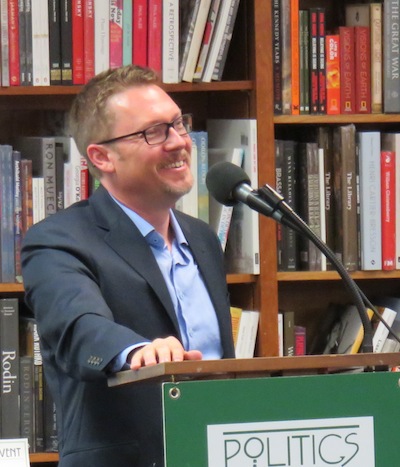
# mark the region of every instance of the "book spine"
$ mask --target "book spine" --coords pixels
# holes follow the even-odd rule
[[[0,300],[0,324],[1,372],[1,395],[0,399],[1,407],[1,434],[2,438],[18,438],[20,435],[20,420],[19,397],[19,343],[18,328],[19,316],[18,299],[14,298],[4,298]]]
[[[8,31],[9,27],[8,18],[8,0],[0,0],[0,31],[1,51],[0,55],[1,61],[0,71],[1,77],[1,86],[10,86],[9,51],[9,40]]]
[[[327,105],[326,111],[328,115],[340,114],[340,70],[339,55],[340,43],[339,35],[326,35],[326,83]]]
[[[37,323],[34,324],[33,339],[34,375],[34,418],[35,424],[34,428],[35,432],[35,442],[36,452],[44,452],[44,380],[42,356],[40,348],[40,341],[37,329]]]
[[[94,36],[95,52],[95,74],[97,74],[108,69],[110,64],[109,58],[109,4],[108,0],[98,0],[95,2],[94,17],[94,22],[95,32]]]
[[[318,50],[317,54],[318,58],[318,112],[322,114],[326,114],[326,65],[325,46],[326,42],[325,19],[325,9],[319,7],[318,12]]]
[[[61,28],[61,77],[63,85],[72,85],[72,0],[60,0],[61,2],[60,7]]]
[[[19,9],[18,0],[8,0],[8,14],[9,22],[8,20],[9,31],[8,29],[9,37],[9,68],[10,78],[9,78],[11,86],[20,86],[20,60],[19,37],[20,32],[19,23]]]
[[[300,73],[299,50],[299,0],[291,0],[290,11],[291,33],[290,37],[291,43],[291,88],[292,94],[291,98],[292,112],[291,110],[292,115],[300,115]]]
[[[293,311],[284,311],[283,314],[283,356],[295,356],[295,338],[294,334],[295,324],[295,317]]]
[[[19,35],[19,57],[20,79],[20,85],[27,85],[26,78],[26,28],[25,7],[24,0],[18,0],[18,13]]]
[[[57,420],[56,407],[48,386],[44,379],[44,412],[43,416],[44,430],[44,452],[57,452],[58,450]]]
[[[14,201],[13,205],[14,209],[14,252],[15,274],[15,282],[22,283],[21,253],[22,235],[22,195],[21,172],[21,153],[18,151],[13,151],[13,181],[14,187],[13,191],[14,197]]]
[[[161,73],[162,67],[162,0],[149,0],[148,13],[148,66],[158,73]]]
[[[383,107],[385,113],[400,113],[400,101],[398,97],[400,93],[400,75],[399,70],[400,50],[398,44],[398,32],[400,28],[400,16],[399,14],[400,0],[384,0],[383,4],[384,18],[384,22],[383,31],[384,35],[383,46],[383,87],[384,92],[383,99]]]
[[[43,175],[44,179],[45,199],[45,215],[46,217],[56,212],[56,173],[55,146],[55,142],[54,138],[50,137],[44,137],[43,140]]]
[[[280,140],[276,139],[275,142],[275,188],[278,193],[282,196],[284,196],[283,189],[284,179],[283,175],[284,155],[284,140]],[[277,241],[277,266],[279,271],[284,271],[283,260],[284,241],[283,238],[283,227],[281,223],[276,223]]]
[[[32,161],[28,159],[21,159],[21,174],[22,196],[22,235],[24,236],[29,228],[33,225],[33,215],[32,208],[33,210],[32,199]]]
[[[355,61],[354,52],[354,27],[346,27],[339,27],[340,45],[340,81],[341,103],[341,114],[351,114],[355,113],[355,82],[354,59]]]
[[[306,355],[306,328],[302,326],[295,326],[294,330],[295,350],[295,355],[297,356]]]
[[[281,29],[282,59],[282,109],[282,113],[286,115],[290,115],[292,111],[292,105],[291,101],[292,97],[291,88],[292,77],[291,62],[291,36],[290,23],[291,19],[290,10],[290,0],[281,0],[281,21],[280,25]]]
[[[132,63],[136,64],[140,66],[147,66],[148,62],[147,52],[148,48],[147,41],[147,28],[148,24],[147,13],[148,15],[147,6],[147,0],[133,0],[133,54]]]
[[[83,18],[83,0],[72,0],[72,38],[73,36],[72,45],[72,83],[76,85],[84,84],[84,41]]]
[[[109,32],[109,38],[110,68],[116,68],[122,66],[123,36],[123,0],[110,0]]]
[[[382,226],[382,270],[395,270],[395,184],[395,155],[394,151],[387,151],[383,150],[381,153],[381,204]]]
[[[370,3],[370,10],[371,56],[371,107],[372,113],[382,113],[382,97],[383,75],[383,58],[382,50],[383,46],[382,41],[383,41],[382,32],[383,34],[382,25],[382,3]]]
[[[314,114],[318,113],[319,84],[318,79],[318,10],[314,8],[309,10],[310,32],[310,98],[310,113]]]
[[[20,436],[23,438],[27,438],[30,452],[35,452],[34,421],[34,388],[33,384],[34,378],[33,361],[33,357],[25,355],[27,356],[21,356],[20,361],[20,385],[19,389],[20,393]]]
[[[355,32],[355,79],[357,84],[355,98],[355,113],[371,113],[371,55],[370,32],[370,28],[366,26],[355,26],[354,30]]]
[[[300,114],[309,114],[310,110],[310,60],[310,55],[309,51],[310,41],[309,16],[308,10],[299,10],[299,23],[300,45]]]
[[[83,31],[83,38],[84,46],[83,44],[84,64],[84,83],[87,83],[90,79],[94,77],[95,73],[95,53],[94,36],[95,32],[94,19],[94,0],[84,0],[83,19],[84,26]]]
[[[50,85],[60,85],[62,81],[61,80],[61,35],[60,0],[48,0],[49,20],[49,49],[50,71]]]
[[[164,83],[175,83],[179,82],[179,0],[163,0],[163,50],[162,48],[163,62],[162,79]]]
[[[24,0],[24,9],[26,32],[25,34],[26,38],[26,42],[25,46],[26,54],[26,74],[25,79],[26,85],[33,85],[33,67],[32,44],[32,19],[31,0]]]
[[[381,179],[376,175],[380,173],[380,160],[381,140],[379,132],[357,132],[357,144],[360,184],[360,248],[361,270],[382,270],[382,265],[381,216]]]
[[[33,85],[38,86],[50,86],[50,69],[49,46],[49,30],[48,7],[48,0],[36,0],[31,3],[32,19],[32,51],[33,73]]]
[[[132,49],[133,27],[132,21],[133,19],[133,7],[132,0],[123,0],[123,65],[128,65],[132,63]]]
[[[280,18],[281,4],[279,0],[273,0],[272,5],[272,38],[273,42],[272,46],[273,60],[273,75],[274,97],[274,113],[278,115],[282,114],[282,50],[281,37]]]

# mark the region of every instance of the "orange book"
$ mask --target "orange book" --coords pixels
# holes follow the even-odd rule
[[[327,103],[327,114],[333,115],[334,114],[340,114],[340,63],[339,58],[340,42],[339,35],[326,35],[326,81]]]
[[[290,0],[290,12],[291,34],[291,66],[292,74],[291,78],[292,82],[291,84],[292,100],[292,115],[300,115],[300,84],[299,43],[299,0]]]

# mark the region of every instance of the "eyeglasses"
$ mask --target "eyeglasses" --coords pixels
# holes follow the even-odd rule
[[[144,130],[125,135],[102,141],[96,144],[106,144],[115,142],[129,137],[142,135],[148,145],[155,145],[160,144],[166,141],[168,137],[170,128],[172,128],[181,136],[186,135],[192,131],[192,114],[184,114],[169,123],[160,123],[152,126]]]

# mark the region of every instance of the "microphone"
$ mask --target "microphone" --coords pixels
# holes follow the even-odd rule
[[[365,308],[364,303],[381,319],[380,315],[362,292],[332,251],[289,206],[281,195],[269,186],[265,185],[257,190],[251,188],[249,178],[242,168],[229,162],[224,162],[215,163],[209,170],[206,177],[206,185],[212,196],[220,203],[228,206],[232,206],[241,202],[260,213],[277,221],[291,228],[300,234],[305,236],[316,245],[331,262],[343,280],[355,303],[364,329],[363,352],[373,352],[372,335],[372,326]]]

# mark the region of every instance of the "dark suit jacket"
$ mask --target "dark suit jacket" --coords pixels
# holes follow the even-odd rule
[[[99,467],[162,466],[161,398],[159,385],[143,383],[112,388],[107,387],[106,367],[115,356],[130,344],[170,335],[180,337],[178,324],[170,297],[157,263],[145,240],[131,221],[101,186],[89,200],[81,202],[48,218],[30,229],[23,244],[22,261],[26,300],[37,320],[41,342],[45,374],[56,403],[59,427],[60,467],[94,466]],[[229,302],[222,253],[217,237],[205,223],[176,211],[177,217],[206,284],[217,313],[225,359],[234,356],[229,309]]]

